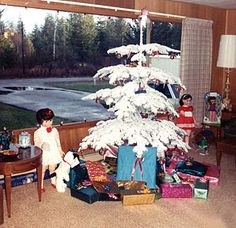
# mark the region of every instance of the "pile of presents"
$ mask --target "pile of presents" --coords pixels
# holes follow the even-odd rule
[[[165,160],[161,160],[157,158],[157,149],[154,147],[148,147],[142,158],[137,158],[132,146],[120,146],[118,150],[118,158],[111,157],[107,157],[103,160],[99,161],[86,161],[80,160],[80,164],[70,169],[70,179],[68,186],[71,191],[71,196],[75,197],[88,203],[93,203],[97,201],[122,201],[123,205],[137,205],[154,203],[156,199],[167,198],[191,198],[208,199],[209,186],[219,184],[219,170],[215,165],[199,163],[176,148],[167,151]]]

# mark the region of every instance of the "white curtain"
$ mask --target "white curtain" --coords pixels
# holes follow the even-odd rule
[[[212,26],[213,22],[208,20],[199,19],[193,18],[185,18],[182,23],[181,51],[181,66],[180,75],[182,82],[186,87],[186,91],[182,93],[188,93],[192,95],[193,99],[194,115],[199,125],[202,121],[204,112],[204,97],[205,93],[210,91],[211,75],[212,53]]]

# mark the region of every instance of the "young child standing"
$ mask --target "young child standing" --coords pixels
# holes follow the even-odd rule
[[[195,126],[196,122],[193,116],[193,107],[191,106],[192,96],[189,94],[183,94],[179,102],[180,106],[178,109],[178,112],[179,116],[177,119],[177,126],[186,131],[187,135],[185,136],[184,140],[190,149],[189,142],[192,130],[196,127]]]
[[[40,127],[35,131],[34,136],[34,143],[35,145],[43,150],[42,159],[42,179],[41,192],[45,192],[45,188],[43,186],[43,182],[46,170],[49,169],[50,174],[54,172],[57,165],[59,163],[62,161],[62,155],[63,157],[64,153],[62,150],[58,131],[56,128],[52,127],[53,121],[54,113],[51,109],[47,108],[45,108],[37,111],[36,115],[36,119]],[[51,177],[51,186],[56,189],[55,182],[55,177]]]

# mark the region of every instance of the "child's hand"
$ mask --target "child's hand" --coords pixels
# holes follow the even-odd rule
[[[185,113],[182,109],[182,112],[181,110],[179,114],[183,116],[185,116]]]

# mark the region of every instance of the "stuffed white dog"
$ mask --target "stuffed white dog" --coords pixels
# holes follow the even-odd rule
[[[51,177],[55,175],[56,177],[56,188],[58,192],[65,192],[67,185],[65,182],[65,181],[68,182],[69,180],[69,176],[70,168],[72,168],[78,164],[79,164],[79,162],[78,155],[70,151],[68,152],[67,152],[62,161],[59,165],[57,169],[55,170],[55,174],[51,176]]]

